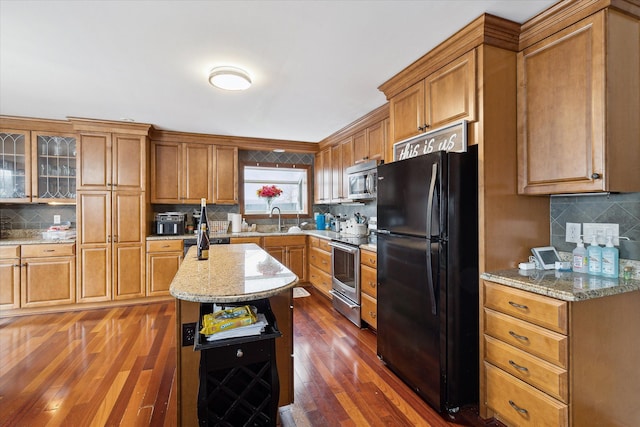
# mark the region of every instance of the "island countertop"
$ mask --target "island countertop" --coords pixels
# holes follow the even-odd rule
[[[298,277],[278,261],[258,246],[251,244],[217,245],[211,245],[209,252],[209,259],[205,261],[199,261],[196,255],[197,247],[191,247],[185,257],[170,286],[170,293],[176,298],[183,300],[197,302],[230,303],[256,300],[270,297],[295,286],[298,282]]]

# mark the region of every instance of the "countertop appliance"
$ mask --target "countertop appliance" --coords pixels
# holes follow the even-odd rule
[[[363,162],[347,168],[346,171],[348,182],[348,199],[353,200],[371,200],[376,198],[377,186],[377,172],[378,162],[372,159],[371,161]]]
[[[185,233],[186,214],[179,212],[167,212],[163,213],[155,213],[155,226],[157,235],[181,235]]]
[[[382,361],[430,405],[441,412],[456,412],[462,405],[477,403],[479,382],[478,361],[478,213],[477,146],[473,145],[464,153],[437,152],[383,165],[378,168],[377,231],[378,326],[377,337],[377,352]]]

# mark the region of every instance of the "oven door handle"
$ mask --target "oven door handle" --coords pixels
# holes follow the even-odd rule
[[[359,248],[357,247],[352,246],[343,244],[336,242],[331,241],[329,244],[331,246],[344,251],[351,254],[354,254],[359,252]]]
[[[350,302],[343,296],[338,292],[332,289],[328,292],[334,297],[337,298],[351,309],[353,309],[359,307],[359,305],[358,304],[354,304]]]

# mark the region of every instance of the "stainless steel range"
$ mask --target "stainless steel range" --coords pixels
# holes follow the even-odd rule
[[[329,243],[332,249],[331,263],[333,307],[341,313],[357,326],[361,328],[361,319],[360,314],[361,310],[360,279],[359,269],[360,265],[360,253],[359,246],[368,242],[368,237],[352,237],[340,236]]]

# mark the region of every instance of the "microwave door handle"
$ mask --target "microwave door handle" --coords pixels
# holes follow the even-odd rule
[[[427,223],[426,226],[428,241],[427,239],[428,246],[426,254],[427,258],[426,260],[427,274],[427,283],[429,290],[431,302],[431,310],[433,315],[437,315],[437,309],[434,283],[433,282],[433,272],[431,248],[431,225],[433,206],[433,201],[438,168],[437,169],[438,164],[434,163],[432,167],[432,172],[428,198],[426,219]]]
[[[372,194],[373,192],[373,176],[372,174],[368,174],[366,175],[365,186],[365,192],[368,194]]]

